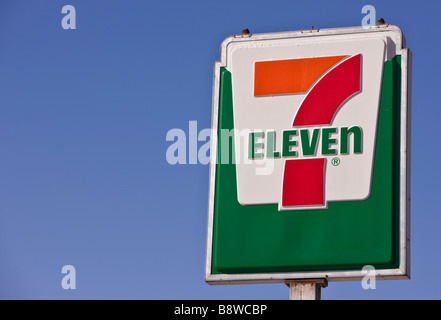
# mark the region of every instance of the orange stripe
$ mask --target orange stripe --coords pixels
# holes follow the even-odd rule
[[[306,92],[317,79],[326,71],[347,56],[332,56],[328,57],[324,57],[297,59],[269,61],[255,62],[255,72],[254,95],[257,96],[296,93],[301,93]]]

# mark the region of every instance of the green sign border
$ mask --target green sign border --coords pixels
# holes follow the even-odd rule
[[[229,141],[222,141],[221,130],[229,130],[234,128],[231,79],[231,73],[223,66],[220,71],[220,77],[217,162],[216,168],[211,267],[211,274],[236,274],[346,270],[361,270],[364,265],[371,265],[378,269],[394,269],[399,267],[400,166],[400,126],[401,68],[401,56],[397,56],[393,59],[385,62],[378,122],[371,196],[364,201],[330,202],[327,210],[284,211],[279,213],[277,205],[242,205],[237,201],[236,168],[234,163],[221,164],[222,143],[228,143],[230,147],[230,155],[234,158],[234,138]]]

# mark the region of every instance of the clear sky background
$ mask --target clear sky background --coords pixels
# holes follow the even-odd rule
[[[200,131],[211,126],[213,63],[219,59],[219,47],[223,39],[248,27],[252,33],[291,31],[313,27],[320,28],[360,26],[363,16],[361,10],[364,5],[375,5],[377,16],[401,28],[413,53],[412,148],[412,211],[411,280],[377,281],[375,290],[363,290],[360,282],[334,282],[321,292],[323,299],[440,299],[441,243],[441,185],[439,124],[441,119],[440,80],[441,62],[436,53],[440,47],[439,1],[290,1],[272,0],[236,1],[46,0],[1,0],[0,5],[0,299],[288,299],[288,289],[284,284],[211,286],[204,282],[209,165],[170,165],[166,160],[167,132],[174,127],[188,132],[188,121],[196,120]],[[76,269],[77,290],[64,290],[61,286],[61,267],[72,264]],[[61,7],[69,4],[76,7],[76,30],[63,30]]]

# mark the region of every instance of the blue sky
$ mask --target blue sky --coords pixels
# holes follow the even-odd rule
[[[208,165],[169,165],[166,160],[166,133],[174,127],[188,132],[188,121],[197,120],[199,130],[211,127],[212,64],[219,59],[219,46],[223,39],[247,27],[254,33],[274,32],[316,28],[359,26],[363,17],[361,10],[364,5],[375,5],[377,16],[401,28],[413,53],[412,146],[412,280],[377,281],[376,290],[363,290],[360,282],[331,283],[322,293],[323,299],[440,299],[438,273],[441,268],[440,166],[441,149],[437,134],[441,110],[438,96],[441,62],[437,59],[440,3],[433,1],[205,1],[77,0],[29,1],[3,0],[0,7],[0,299],[288,299],[288,289],[284,284],[209,286],[204,281],[205,249],[208,199]],[[62,290],[62,265],[75,265],[77,290]],[[76,7],[76,30],[63,30],[61,7],[69,4]]]

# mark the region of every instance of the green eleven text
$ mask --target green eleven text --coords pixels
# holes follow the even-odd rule
[[[357,126],[352,127],[342,127],[340,128],[332,127],[308,129],[292,129],[283,131],[281,141],[282,143],[281,148],[276,147],[276,132],[271,130],[265,131],[254,131],[249,133],[248,150],[248,158],[250,159],[287,157],[298,157],[300,149],[303,156],[315,156],[319,145],[321,145],[321,154],[324,155],[348,154],[352,153],[357,154],[362,153],[363,130]]]

